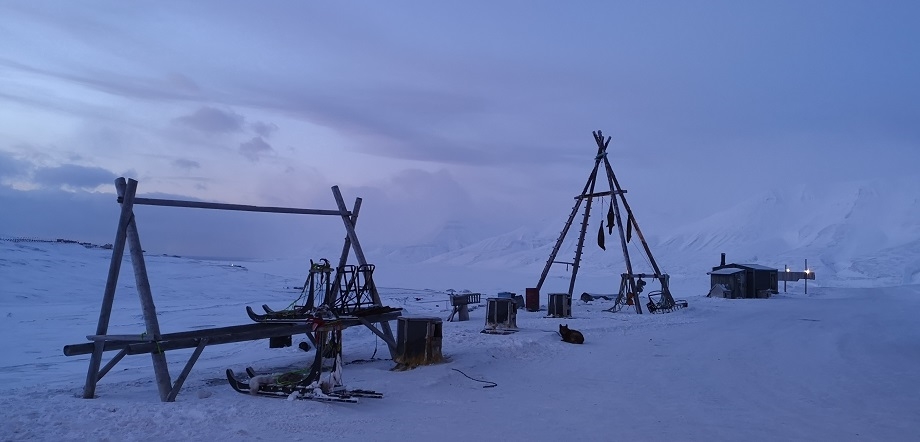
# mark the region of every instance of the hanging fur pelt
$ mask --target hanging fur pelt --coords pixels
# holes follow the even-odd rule
[[[632,230],[633,220],[631,213],[630,213],[628,217],[627,223],[626,242],[630,242],[632,234]]]
[[[611,204],[608,208],[607,216],[608,230],[608,235],[612,235],[613,229],[615,225],[615,215]]]
[[[597,239],[598,245],[602,250],[606,250],[605,245],[605,241],[604,228],[603,221],[601,221],[601,222],[598,233],[598,237]]]

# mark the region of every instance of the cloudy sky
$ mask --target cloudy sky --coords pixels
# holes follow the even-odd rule
[[[4,1],[0,11],[0,235],[68,236],[90,240],[113,237],[118,208],[111,198],[118,175],[138,179],[140,193],[248,204],[334,208],[329,186],[340,185],[350,203],[356,195],[365,198],[359,232],[375,243],[422,242],[450,220],[497,232],[548,219],[564,221],[594,162],[593,129],[613,137],[609,155],[640,221],[662,227],[726,207],[736,198],[783,183],[827,182],[913,173],[920,161],[920,3],[891,1],[657,1],[635,2],[466,1],[222,2]],[[155,231],[150,248],[185,240],[181,217],[203,217],[202,249],[221,236],[248,237],[261,230],[281,236],[285,228],[342,233],[339,220],[279,221],[274,218],[189,215],[175,209],[148,209],[147,218],[138,217],[141,233]]]

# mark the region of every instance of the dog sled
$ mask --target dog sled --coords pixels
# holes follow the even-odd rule
[[[675,300],[662,296],[661,290],[656,290],[648,293],[647,297],[648,299],[646,306],[650,313],[668,313],[688,307],[688,301],[684,300]]]

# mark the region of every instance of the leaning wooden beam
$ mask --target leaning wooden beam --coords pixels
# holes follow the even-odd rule
[[[326,298],[322,301],[324,305],[331,307],[333,306],[338,295],[341,275],[338,269],[345,267],[351,248],[351,239],[346,235],[342,251],[336,269],[335,279],[330,291],[326,294]],[[350,216],[353,227],[356,223],[362,202],[362,198],[356,198],[355,204]]]
[[[145,205],[175,207],[198,208],[222,210],[276,213],[300,214],[317,215],[343,215],[340,211],[336,210],[320,209],[308,209],[246,205],[176,200],[145,198],[134,198],[134,205]]]
[[[343,248],[337,268],[340,268],[346,265],[351,246],[351,242],[350,238],[347,234],[344,241]],[[362,202],[362,198],[356,198],[355,204],[350,216],[351,223],[353,227],[356,225]]]
[[[388,336],[384,333],[376,328],[371,322],[364,318],[359,317],[357,319],[379,337],[386,343],[390,350],[391,354],[395,354],[397,350],[397,345],[395,341],[392,336]]]
[[[350,240],[351,245],[355,252],[356,257],[360,265],[366,265],[367,263],[366,259],[355,232],[354,226],[338,186],[333,186],[332,191],[338,207],[339,209],[338,213],[341,217],[345,226],[348,239]]]
[[[132,208],[133,198],[136,189],[137,181],[128,186],[129,196],[123,203],[114,241],[112,255],[96,332],[97,335],[103,335],[107,333],[117,284],[125,248],[127,224],[133,216]],[[99,372],[103,350],[103,343],[97,343],[90,359],[82,398],[93,398],[95,394],[95,389],[97,382],[100,377]],[[124,187],[125,178],[117,178],[116,187],[120,184]]]
[[[338,186],[333,186],[332,191],[341,215],[348,237],[355,252],[356,257],[360,265],[367,265],[366,259],[357,237],[352,220],[347,214],[347,208]],[[383,306],[373,280],[371,280],[371,291],[373,303],[378,306]],[[395,342],[390,324],[382,320],[381,325],[383,332],[390,340]],[[396,357],[395,349],[391,349],[391,355],[392,359]]]
[[[126,237],[129,248],[136,281],[136,287],[140,301],[147,334],[157,339],[161,334],[145,263],[144,256],[135,219],[132,215],[127,226]],[[165,353],[161,352],[153,352],[151,357],[161,401],[166,402],[172,386]],[[119,194],[127,200],[127,189],[120,180],[116,185]],[[136,180],[130,179],[128,183],[133,183],[136,190]]]
[[[631,261],[629,255],[626,238],[619,205],[616,198],[611,198],[610,202],[614,212],[617,229],[628,274],[632,275],[633,273]],[[606,155],[606,150],[612,137],[607,137],[606,142],[601,131],[597,131],[593,133],[597,145],[602,149],[603,155],[602,160],[604,161],[608,184],[611,191],[621,191],[621,188],[613,173]],[[635,281],[633,277],[628,277],[628,292],[636,294]],[[642,313],[641,302],[635,302],[635,308],[638,314]],[[621,192],[620,197],[625,202],[625,198]]]
[[[539,280],[535,289],[539,292],[547,277],[550,270],[574,220],[579,210],[584,199],[576,196],[576,202],[554,246],[542,272]],[[596,161],[595,167],[588,179],[580,195],[584,195],[588,193],[596,179],[596,171],[599,163]],[[602,153],[601,148],[598,151],[598,158]]]
[[[675,302],[670,292],[667,279],[661,271],[654,257],[631,209],[624,195],[620,194],[619,198],[622,202],[623,206],[627,213],[627,222],[631,224],[635,231],[654,271],[662,285],[662,296],[665,302],[672,306]],[[608,159],[605,157],[605,166],[611,181],[616,188],[620,190],[620,185],[613,171]],[[641,312],[641,308],[637,303],[637,311]],[[613,201],[617,200],[614,197]]]
[[[585,209],[581,226],[576,244],[575,256],[573,261],[571,277],[567,292],[570,297],[573,295],[574,288],[577,275],[580,268],[580,264],[586,235],[586,231],[592,206],[593,198],[587,198],[585,205]],[[590,176],[589,189],[589,194],[593,193],[596,185],[596,180],[600,159],[597,159],[593,170]]]
[[[176,397],[195,363],[208,343],[208,337],[200,340],[198,345],[183,369],[172,388],[167,397],[167,402],[174,402]]]
[[[127,353],[127,348],[123,349],[114,357],[100,370],[96,379],[98,380],[103,378],[105,374],[107,374]]]

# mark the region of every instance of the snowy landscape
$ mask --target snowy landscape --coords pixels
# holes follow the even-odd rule
[[[212,0],[139,2],[0,0],[0,338],[0,441],[417,441],[920,441],[920,264],[920,2],[843,0],[612,2],[350,0],[346,2]],[[312,310],[287,347],[287,325],[256,323],[299,301],[313,262],[338,263],[346,236],[360,244],[381,301]],[[409,318],[441,318],[443,361],[399,371],[388,334],[362,322],[394,317],[391,327],[397,341]],[[539,287],[539,311],[518,310],[515,333],[484,334],[492,298]],[[291,390],[333,378],[336,371],[306,370],[316,360],[330,359],[313,338],[343,325],[340,390]],[[669,278],[670,293],[687,307],[651,315],[646,302],[659,285],[652,259]],[[644,315],[613,301],[628,268],[649,284],[638,296]],[[125,232],[143,259],[156,313],[144,315],[145,277],[136,280],[130,250],[113,262]],[[102,379],[82,396],[96,358],[80,353],[103,333]],[[548,317],[554,294],[567,292],[579,256],[570,317]],[[483,295],[469,306],[469,321],[448,322],[453,293]],[[296,383],[269,382],[254,394],[245,393],[245,381],[275,374],[302,375]],[[138,197],[129,214],[118,202],[120,179],[130,179],[123,201]],[[563,341],[562,325],[582,333],[583,345]],[[754,298],[726,299],[706,295],[744,292]],[[106,285],[112,264],[121,268],[117,284]],[[101,314],[115,291],[108,328]],[[363,264],[356,249],[346,264]],[[182,388],[168,390],[165,373]]]
[[[913,186],[889,193],[865,183],[839,186],[837,197],[821,196],[821,208],[793,217],[809,194],[774,194],[758,204],[742,204],[652,244],[665,270],[671,273],[674,296],[689,300],[689,308],[662,315],[606,312],[612,301],[573,302],[573,319],[544,318],[545,312],[518,312],[519,332],[507,336],[483,334],[484,307],[473,308],[469,322],[444,322],[444,363],[395,372],[384,343],[363,326],[345,329],[345,385],[384,393],[383,399],[363,399],[357,404],[290,401],[237,394],[227,384],[223,371],[251,366],[261,373],[301,369],[313,359],[296,345],[271,350],[265,340],[206,347],[174,403],[160,403],[149,356],[128,356],[98,383],[96,400],[80,399],[89,357],[64,357],[62,346],[81,342],[95,331],[111,250],[74,244],[6,239],[0,242],[0,350],[5,391],[0,398],[3,419],[0,440],[272,440],[283,439],[402,440],[408,437],[466,440],[913,440],[920,431],[920,349],[916,313],[920,307],[918,200]],[[299,296],[310,258],[321,258],[306,252],[302,259],[227,260],[191,258],[148,252],[145,259],[163,333],[251,323],[244,308],[263,304],[283,308]],[[468,244],[439,244],[445,252],[418,261],[398,260],[399,250],[388,251],[392,262],[380,261],[366,244],[384,305],[404,308],[403,314],[448,317],[448,290],[472,290],[490,297],[503,290],[520,293],[535,284],[554,238],[516,231]],[[804,282],[793,282],[769,299],[707,299],[708,272],[729,245],[729,262],[756,262],[781,268],[784,261],[797,271],[804,257],[818,276],[805,291]],[[589,245],[575,292],[614,293],[622,257]],[[110,334],[142,333],[144,326],[127,255],[116,294]],[[554,266],[542,294],[565,290],[569,275],[563,266]],[[586,336],[583,346],[562,342],[556,332],[563,322]],[[192,350],[167,352],[171,374],[180,372]],[[872,211],[885,205],[896,208],[877,231]],[[772,238],[759,234],[775,219],[787,225]]]

